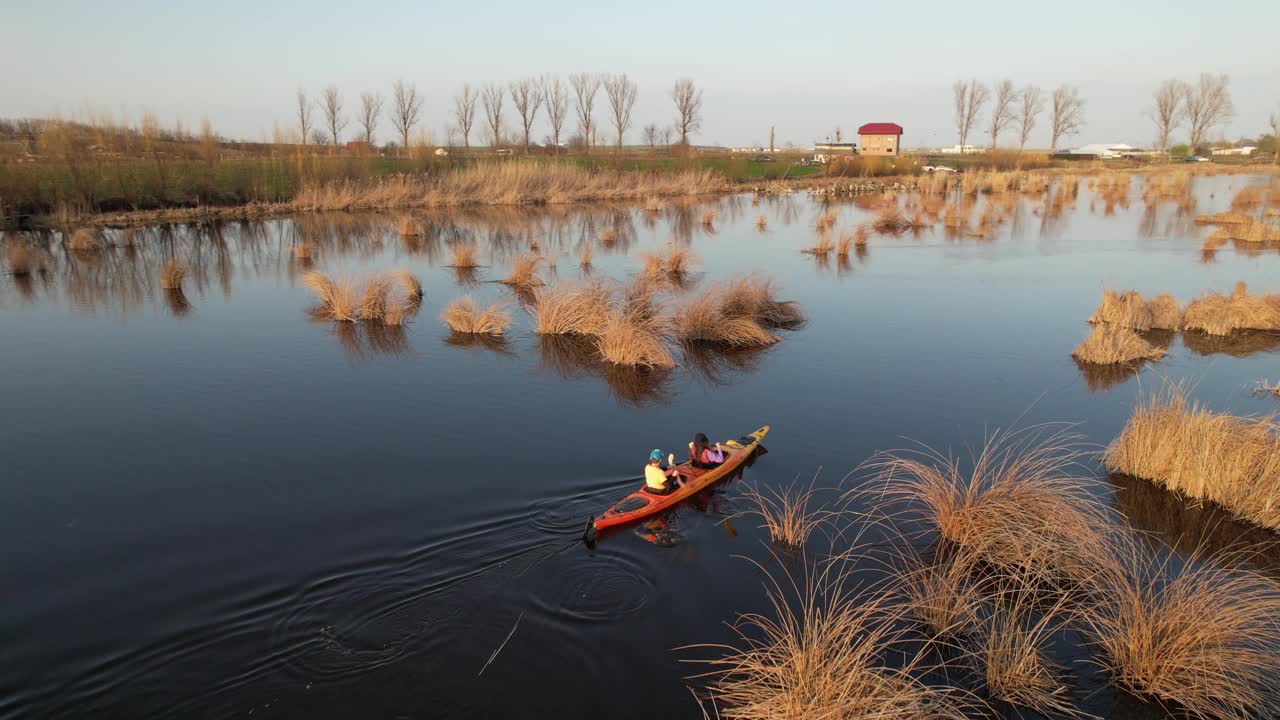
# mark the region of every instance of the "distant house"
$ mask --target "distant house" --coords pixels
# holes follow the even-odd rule
[[[1257,146],[1242,146],[1244,147],[1226,148],[1218,148],[1212,150],[1212,155],[1221,156],[1248,156],[1253,154],[1257,150]]]
[[[815,143],[813,161],[824,164],[830,161],[833,157],[841,155],[852,155],[857,153],[857,145],[854,143],[837,143],[828,142],[824,143]]]
[[[956,145],[951,147],[941,148],[939,152],[943,154],[970,154],[982,152],[982,149],[976,147],[971,145]]]
[[[1059,154],[1075,158],[1112,159],[1147,156],[1155,154],[1150,151],[1144,150],[1122,143],[1099,144],[1095,143],[1082,146],[1076,149]]]
[[[903,129],[899,124],[878,122],[864,124],[858,128],[861,154],[873,156],[895,156],[899,154]]]

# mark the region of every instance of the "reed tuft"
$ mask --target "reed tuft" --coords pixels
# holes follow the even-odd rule
[[[453,332],[462,334],[499,336],[503,335],[511,320],[510,316],[498,302],[484,309],[478,309],[470,296],[464,296],[450,302],[442,312],[441,319]]]

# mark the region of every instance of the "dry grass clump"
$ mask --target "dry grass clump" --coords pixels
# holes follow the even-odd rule
[[[392,282],[386,275],[375,275],[366,281],[360,297],[359,311],[361,320],[376,322],[381,322],[385,317],[389,302],[388,297],[391,290]]]
[[[691,249],[670,245],[665,252],[660,251],[643,255],[643,276],[651,280],[671,282],[678,285],[683,283],[696,261]]]
[[[887,595],[860,596],[846,588],[844,574],[833,564],[807,572],[804,579],[773,579],[768,593],[773,615],[747,614],[734,624],[739,646],[701,646],[725,652],[721,658],[698,661],[711,667],[708,693],[720,717],[741,720],[806,720],[818,718],[890,718],[906,720],[960,720],[981,705],[969,695],[951,688],[929,685],[917,678],[929,669],[924,653],[917,652],[895,667],[886,662],[886,656],[903,635],[894,625],[900,614]]]
[[[1237,284],[1231,295],[1227,295],[1211,292],[1190,302],[1183,316],[1183,325],[1186,329],[1202,331],[1210,335],[1228,335],[1237,330],[1280,331],[1280,295],[1257,296],[1249,294],[1243,282]]]
[[[749,513],[759,516],[762,523],[760,527],[767,530],[773,543],[792,548],[803,548],[809,537],[832,519],[833,513],[821,509],[811,508],[810,504],[815,494],[815,489],[811,483],[807,488],[795,484],[780,490],[772,489],[763,491],[757,487],[746,490],[743,496],[756,507]]]
[[[725,283],[721,311],[728,315],[752,317],[766,327],[779,328],[793,328],[804,322],[805,317],[801,307],[796,301],[785,301],[777,299],[777,290],[772,280],[764,276],[753,273]]]
[[[985,622],[974,654],[984,678],[987,694],[991,697],[1016,706],[1030,708],[1046,717],[1078,715],[1069,698],[1067,688],[1061,681],[1064,669],[1049,658],[1048,651],[1056,625],[1057,609],[1033,615],[1030,601],[1016,599],[1011,601],[997,601],[995,610]]]
[[[602,285],[594,283],[582,286],[559,285],[539,289],[535,294],[532,309],[535,333],[551,335],[574,335],[597,336],[603,333],[610,313],[611,293]]]
[[[802,250],[802,252],[818,255],[825,256],[835,250],[836,246],[828,232],[823,231],[818,234],[818,242],[813,246]],[[843,254],[848,255],[846,246],[846,250]]]
[[[657,369],[675,367],[675,360],[664,341],[664,334],[661,322],[637,312],[614,311],[608,315],[597,341],[597,349],[602,359],[611,364],[636,368]]]
[[[450,301],[441,314],[442,321],[455,333],[501,336],[510,323],[510,315],[504,311],[500,302],[483,309],[478,309],[469,295]]]
[[[1195,222],[1201,224],[1227,225],[1238,224],[1246,224],[1252,222],[1252,217],[1244,213],[1227,211],[1211,215],[1200,215],[1195,218]]]
[[[161,287],[166,290],[173,290],[181,288],[187,269],[186,262],[179,258],[171,258],[164,266],[161,276]]]
[[[1102,652],[1099,662],[1115,683],[1138,696],[1177,706],[1191,717],[1247,719],[1276,716],[1280,709],[1280,589],[1274,580],[1239,567],[1226,570],[1217,559],[1194,554],[1180,570],[1171,571],[1167,563],[1137,560],[1141,555],[1134,553],[1133,570],[1108,587],[1102,598],[1083,615],[1087,638]]]
[[[823,234],[834,227],[837,221],[838,217],[833,211],[827,211],[820,216],[815,223],[816,230],[819,234]]]
[[[531,289],[545,284],[536,276],[536,269],[542,259],[535,255],[528,254],[513,260],[511,273],[501,282],[516,289]]]
[[[1280,241],[1280,225],[1250,220],[1249,222],[1227,226],[1224,234],[1230,239],[1253,243],[1266,243]]]
[[[686,343],[706,342],[737,347],[756,347],[769,345],[778,342],[779,338],[765,328],[758,317],[750,312],[742,303],[733,302],[732,285],[718,285],[707,289],[699,295],[689,299],[676,310],[672,322],[677,338]]]
[[[1268,383],[1265,379],[1257,383],[1255,391],[1256,394],[1269,394],[1275,396],[1280,397],[1280,381],[1273,383]]]
[[[477,256],[477,246],[471,243],[458,243],[451,246],[450,250],[452,258],[452,266],[455,268],[474,268],[479,267]]]
[[[348,278],[332,279],[319,272],[306,272],[302,278],[302,284],[317,295],[317,303],[309,310],[314,317],[339,322],[354,322],[361,320],[371,324],[398,326],[416,314],[420,307],[422,295],[420,282],[407,270],[371,276],[361,287],[359,282]]]
[[[665,206],[659,198],[655,196],[650,196],[645,200],[644,209],[650,213],[657,213],[662,211]]]
[[[1128,365],[1162,357],[1165,353],[1163,349],[1153,346],[1131,329],[1112,324],[1100,324],[1095,326],[1089,336],[1072,352],[1072,356],[1083,362],[1101,365],[1123,364]]]
[[[939,552],[940,556],[927,562],[914,552],[904,554],[904,566],[894,573],[895,590],[906,613],[924,626],[932,638],[965,638],[978,629],[980,615],[985,593],[979,588],[973,554],[963,550]]]
[[[1111,324],[1139,331],[1151,330],[1153,318],[1151,310],[1141,296],[1135,291],[1117,292],[1113,290],[1105,290],[1100,306],[1089,319],[1090,323]]]
[[[613,228],[606,228],[601,233],[600,238],[602,243],[607,247],[611,246],[616,242],[617,234]]]
[[[336,281],[321,273],[312,271],[303,274],[301,282],[317,296],[317,303],[311,310],[312,316],[342,322],[354,322],[359,319],[359,305],[357,301],[358,291],[356,282],[348,278],[341,278]]]
[[[1109,471],[1149,480],[1188,497],[1215,502],[1237,516],[1264,527],[1280,530],[1280,449],[1280,430],[1273,418],[1253,418],[1214,413],[1188,400],[1184,388],[1171,386],[1138,405],[1123,431],[1108,447],[1103,462]]]
[[[703,213],[701,217],[701,224],[706,230],[714,230],[714,224],[718,216],[718,213],[712,210],[708,210]]]
[[[957,458],[927,448],[906,452],[879,452],[869,463],[881,511],[919,518],[938,532],[942,539],[972,554],[1021,587],[1059,589],[1092,585],[1100,574],[1115,569],[1107,529],[1111,525],[1109,513],[1090,492],[1091,478],[1077,474],[1082,460],[1092,454],[1077,437],[1046,426],[1016,432],[1002,431],[992,436],[965,469]]]
[[[768,217],[762,214],[757,217],[755,223],[758,230],[762,230],[766,229],[768,224]]]
[[[580,267],[584,269],[589,269],[592,265],[593,251],[590,245],[585,245],[582,250],[579,257]]]
[[[896,204],[888,207],[881,211],[873,222],[874,229],[878,232],[888,234],[895,234],[903,232],[911,228],[911,223],[904,216]]]
[[[1151,316],[1150,329],[1176,331],[1182,328],[1182,310],[1179,302],[1170,293],[1161,293],[1146,303]]]
[[[836,247],[836,252],[838,256],[844,257],[849,255],[851,247],[863,248],[867,245],[869,238],[869,232],[865,225],[858,225],[855,229],[853,233],[842,233]]]
[[[78,228],[65,238],[66,248],[74,252],[95,252],[103,249],[105,245],[105,239],[100,231],[92,228]]]

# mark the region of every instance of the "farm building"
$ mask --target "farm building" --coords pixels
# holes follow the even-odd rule
[[[872,156],[893,156],[899,153],[903,129],[899,124],[878,122],[863,124],[858,130],[861,149],[861,154]]]

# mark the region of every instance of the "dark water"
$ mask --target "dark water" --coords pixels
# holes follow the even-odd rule
[[[1275,341],[1220,346],[1176,338],[1167,358],[1132,376],[1086,376],[1069,357],[1105,287],[1172,292],[1182,300],[1244,280],[1255,290],[1276,289],[1276,249],[1224,248],[1208,259],[1199,247],[1207,232],[1168,204],[1148,213],[1140,201],[1108,211],[1083,189],[1076,210],[1047,221],[1026,201],[993,238],[956,238],[939,229],[873,240],[867,252],[844,263],[802,255],[822,208],[806,197],[669,205],[660,213],[617,207],[429,215],[423,241],[401,241],[390,217],[335,215],[216,227],[150,228],[135,243],[88,259],[66,253],[48,236],[50,273],[28,279],[0,276],[0,593],[0,717],[389,717],[698,717],[679,645],[729,641],[734,614],[764,608],[762,571],[739,555],[770,565],[768,540],[750,518],[734,518],[747,485],[779,487],[799,479],[834,486],[872,453],[918,441],[960,452],[1000,426],[1066,420],[1099,445],[1116,435],[1140,389],[1155,389],[1164,377],[1193,381],[1195,397],[1216,408],[1251,414],[1276,410],[1275,401],[1249,392],[1256,380],[1279,380]],[[538,340],[508,289],[492,282],[532,243],[557,260],[552,279],[578,280],[581,245],[595,247],[594,277],[625,278],[639,269],[638,254],[672,242],[690,245],[700,260],[699,281],[764,270],[809,312],[809,323],[762,353],[681,357],[681,367],[657,377],[605,372],[570,346]],[[584,521],[636,483],[649,448],[679,450],[694,432],[732,438],[767,422],[769,451],[738,480],[653,527],[617,533],[590,550],[578,541]],[[313,267],[339,276],[405,266],[423,278],[427,301],[403,333],[343,329],[310,320],[294,243],[317,246]],[[517,323],[501,345],[461,345],[435,320],[444,303],[463,293],[509,301]],[[1115,488],[1099,471],[1099,486],[1142,527],[1177,543],[1202,520],[1151,487]],[[1072,666],[1080,705],[1103,716],[1159,716],[1154,710],[1102,687],[1094,670]],[[1198,213],[1223,209],[1246,177],[1197,179]],[[487,263],[471,284],[447,266],[450,242],[476,240]],[[160,267],[174,254],[192,261],[183,299],[159,289]],[[873,214],[853,203],[838,203],[841,229]],[[720,211],[713,233],[698,222],[707,207]],[[599,241],[605,227],[617,233],[611,248]]]

